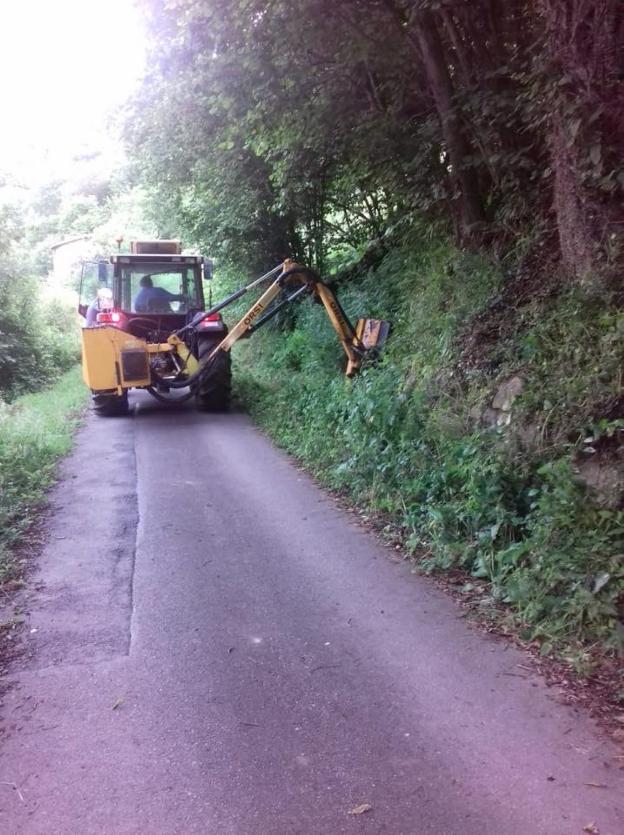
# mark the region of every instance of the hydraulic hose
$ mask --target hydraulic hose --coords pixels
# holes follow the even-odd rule
[[[156,383],[166,386],[173,389],[180,389],[192,386],[201,379],[206,370],[213,363],[211,362],[206,362],[195,372],[189,376],[181,380],[171,380],[162,377],[152,369],[152,376]]]
[[[175,335],[180,335],[199,324],[205,318],[218,312],[244,295],[249,291],[276,274],[284,267],[280,264],[247,285],[239,289],[207,311],[202,311],[194,316],[192,320],[183,327],[175,332]]]
[[[146,389],[150,395],[160,402],[169,405],[174,405],[184,403],[194,396],[194,391],[189,391],[188,393],[177,398],[167,398],[151,386]]]
[[[287,278],[295,274],[302,274],[312,283],[318,283],[320,279],[319,275],[313,270],[304,266],[297,265],[290,268],[285,272],[282,273],[278,278],[281,286]]]

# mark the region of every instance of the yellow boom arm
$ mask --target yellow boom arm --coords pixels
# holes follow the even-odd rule
[[[269,287],[226,336],[213,350],[208,357],[208,363],[221,351],[229,351],[237,340],[248,335],[277,313],[283,306],[305,292],[313,294],[323,305],[341,343],[347,357],[346,376],[351,377],[358,371],[366,354],[373,349],[381,347],[387,336],[389,324],[381,320],[359,319],[355,328],[352,325],[333,292],[312,270],[287,259],[283,264],[280,272]],[[278,304],[273,303],[284,290],[291,290],[295,290]],[[235,293],[231,301],[240,296]],[[270,275],[277,271],[271,271]]]

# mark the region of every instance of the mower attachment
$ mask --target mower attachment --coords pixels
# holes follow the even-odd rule
[[[356,334],[366,351],[370,351],[374,349],[381,349],[385,343],[389,332],[390,326],[389,322],[376,319],[359,319],[356,326]]]

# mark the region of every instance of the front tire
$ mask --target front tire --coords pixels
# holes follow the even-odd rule
[[[92,394],[92,407],[95,414],[101,417],[110,417],[127,415],[129,410],[128,401],[128,391],[124,390],[122,395],[113,394],[95,393]]]
[[[202,373],[196,398],[197,407],[202,411],[215,412],[222,412],[229,410],[231,399],[231,358],[229,352],[220,351],[209,364],[206,359],[215,346],[215,343],[208,340],[202,340],[199,344],[199,361]]]

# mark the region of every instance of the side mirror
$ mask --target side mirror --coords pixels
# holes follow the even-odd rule
[[[213,277],[213,267],[214,267],[212,259],[205,259],[202,266],[203,279],[207,281],[211,280]]]

